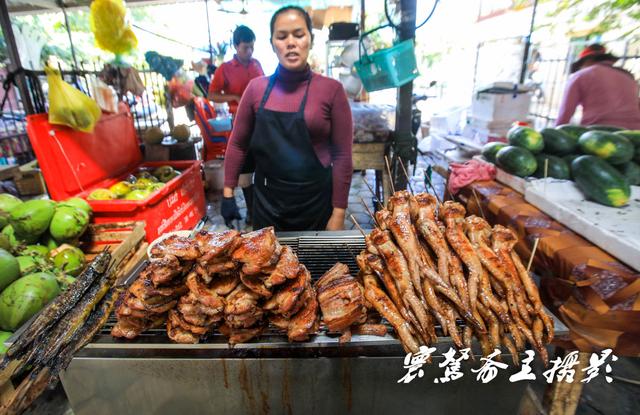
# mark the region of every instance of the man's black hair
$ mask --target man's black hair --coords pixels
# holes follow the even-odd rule
[[[233,42],[234,46],[238,46],[241,42],[248,43],[253,42],[257,39],[254,33],[248,26],[240,25],[234,30],[233,35]]]

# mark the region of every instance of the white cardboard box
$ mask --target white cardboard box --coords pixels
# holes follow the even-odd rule
[[[531,101],[531,94],[528,92],[492,93],[494,92],[478,92],[474,94],[471,111],[473,117],[476,118],[494,122],[499,121],[512,123],[510,122],[526,119],[528,114]]]

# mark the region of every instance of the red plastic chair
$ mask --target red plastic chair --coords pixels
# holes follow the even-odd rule
[[[204,152],[203,159],[207,161],[215,159],[223,159],[231,131],[223,132],[216,132],[207,121],[216,117],[216,112],[212,104],[206,98],[200,97],[194,97],[195,121],[199,128],[204,142]]]

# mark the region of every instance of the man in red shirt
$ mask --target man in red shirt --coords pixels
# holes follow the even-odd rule
[[[240,99],[250,80],[257,77],[264,75],[261,65],[256,59],[251,58],[254,50],[255,34],[248,26],[241,25],[234,30],[233,37],[233,41],[236,52],[232,60],[224,63],[217,69],[209,88],[209,99],[217,103],[228,102],[231,114],[235,114]]]
[[[242,95],[251,80],[265,75],[258,60],[252,58],[256,38],[254,32],[246,26],[242,25],[236,28],[233,33],[233,41],[236,52],[232,60],[224,63],[217,69],[209,88],[208,98],[214,102],[219,103],[228,102],[229,110],[234,117]],[[253,199],[252,179],[253,169],[252,162],[248,160],[243,167],[238,184],[242,189],[247,209],[246,223],[251,223],[251,214]]]

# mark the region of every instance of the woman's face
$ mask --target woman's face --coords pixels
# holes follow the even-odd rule
[[[307,28],[304,17],[298,12],[293,10],[289,10],[278,15],[275,21],[274,26],[273,35],[271,41],[273,49],[277,56],[280,64],[285,68],[292,71],[299,71],[306,68],[308,56],[312,41],[311,34]]]

